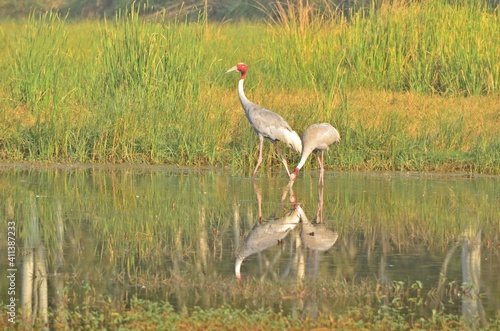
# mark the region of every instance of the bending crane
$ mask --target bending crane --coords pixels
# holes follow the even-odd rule
[[[302,136],[303,148],[301,158],[297,166],[290,176],[290,180],[293,182],[297,177],[298,173],[305,163],[309,155],[314,152],[316,154],[320,167],[320,183],[323,183],[324,165],[324,152],[328,150],[329,146],[334,143],[339,143],[341,139],[337,130],[331,125],[327,123],[322,123],[318,124],[314,124],[308,127],[304,132]],[[317,154],[321,151],[321,157]]]

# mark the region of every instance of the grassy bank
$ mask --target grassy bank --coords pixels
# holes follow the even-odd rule
[[[249,174],[255,162],[257,138],[244,117],[236,93],[237,75],[223,75],[224,71],[239,61],[248,62],[250,69],[246,83],[247,97],[279,113],[300,133],[311,123],[328,121],[338,128],[343,138],[342,144],[327,155],[327,169],[348,170],[413,170],[464,171],[500,174],[499,94],[500,68],[497,55],[500,48],[500,25],[497,13],[480,1],[465,5],[449,4],[445,1],[431,1],[426,3],[386,4],[350,15],[349,19],[332,11],[321,17],[312,7],[276,6],[273,23],[207,24],[202,18],[196,23],[142,18],[137,11],[124,12],[114,20],[70,22],[50,13],[23,21],[2,24],[0,36],[0,67],[5,74],[0,79],[0,159],[12,161],[106,163],[138,163],[219,166]],[[266,166],[280,167],[270,148],[264,159]],[[287,150],[289,162],[296,163],[299,158]]]

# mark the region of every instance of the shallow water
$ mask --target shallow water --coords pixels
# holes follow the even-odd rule
[[[14,296],[18,306],[43,312],[46,307],[55,307],[68,300],[68,296],[101,295],[114,302],[126,302],[134,295],[144,298],[169,301],[178,311],[197,306],[204,308],[218,307],[224,304],[251,309],[270,307],[288,314],[314,315],[318,311],[345,309],[349,305],[356,305],[356,299],[338,299],[319,293],[327,284],[364,284],[372,282],[397,288],[400,284],[423,287],[421,316],[437,309],[453,313],[476,314],[485,319],[496,317],[500,309],[500,208],[500,178],[484,176],[401,173],[325,173],[324,189],[319,189],[316,172],[302,172],[291,190],[286,189],[287,180],[281,173],[254,180],[232,176],[224,171],[157,167],[78,167],[36,168],[4,166],[0,170],[0,209],[5,221],[1,225],[1,233],[16,232],[0,242],[1,254],[0,265],[5,275],[15,274],[15,295],[9,294],[10,280],[3,275],[0,279],[0,301],[7,302]],[[277,295],[260,298],[232,295],[231,286],[238,286],[234,264],[237,256],[244,258],[241,267],[241,281],[246,284],[271,284],[274,288],[300,284],[318,284],[319,292],[307,295]],[[8,255],[11,246],[15,246],[15,256]]]

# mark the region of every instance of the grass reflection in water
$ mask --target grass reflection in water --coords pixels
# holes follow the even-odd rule
[[[2,169],[0,175],[0,199],[5,218],[16,221],[17,233],[18,300],[24,314],[40,316],[42,323],[66,323],[71,327],[100,315],[106,318],[97,324],[111,329],[139,311],[157,312],[160,320],[175,324],[174,315],[188,325],[201,307],[209,320],[210,311],[216,316],[227,314],[249,320],[262,318],[280,325],[315,326],[335,323],[387,321],[415,326],[438,321],[450,323],[460,318],[478,314],[481,325],[498,325],[499,269],[499,178],[420,174],[326,173],[324,191],[318,191],[316,173],[306,173],[294,186],[294,204],[283,195],[284,178],[263,178],[255,182],[216,171],[160,168],[78,168],[34,169],[18,167]],[[296,203],[311,220],[311,226],[321,219],[325,228],[337,234],[333,246],[323,252],[306,247],[307,236],[320,238],[318,230],[308,230],[304,221],[269,248],[246,258],[242,268],[243,282],[237,282],[234,271],[237,249],[262,215],[284,216]],[[0,301],[7,302],[8,279],[2,279]],[[0,246],[4,252],[5,240]]]

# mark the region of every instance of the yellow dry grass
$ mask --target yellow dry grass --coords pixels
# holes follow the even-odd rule
[[[348,92],[348,103],[351,108],[353,119],[357,121],[364,127],[381,126],[389,114],[399,114],[404,120],[402,125],[407,133],[414,137],[424,133],[434,135],[440,130],[440,123],[451,121],[458,118],[462,118],[465,124],[466,136],[471,137],[470,144],[464,144],[463,149],[468,150],[475,138],[487,132],[497,136],[500,135],[500,97],[449,97],[429,96],[413,93],[403,93],[380,91],[355,90]]]
[[[479,136],[489,142],[500,135],[500,97],[453,97],[427,96],[420,94],[359,89],[346,91],[348,114],[348,123],[354,127],[383,131],[387,124],[387,120],[397,115],[397,120],[390,125],[397,125],[397,132],[403,132],[415,139],[422,137],[436,137],[434,144],[446,149],[449,142],[445,137],[451,135],[457,139],[455,147],[463,151],[468,151],[473,148]],[[249,99],[283,116],[300,135],[306,127],[314,122],[330,121],[323,109],[325,100],[318,92],[307,90],[296,90],[292,91],[281,89],[271,91],[257,88],[246,94]],[[236,91],[219,88],[215,88],[206,95],[217,95],[219,102],[216,106],[220,109],[214,112],[214,116],[224,116],[227,127],[221,141],[230,141],[232,137],[231,133],[242,125],[247,125]],[[344,111],[342,97],[335,94],[332,98],[330,108],[336,111]],[[315,112],[307,115],[303,112]],[[332,123],[335,127],[340,123]],[[442,130],[449,130],[445,134]]]

